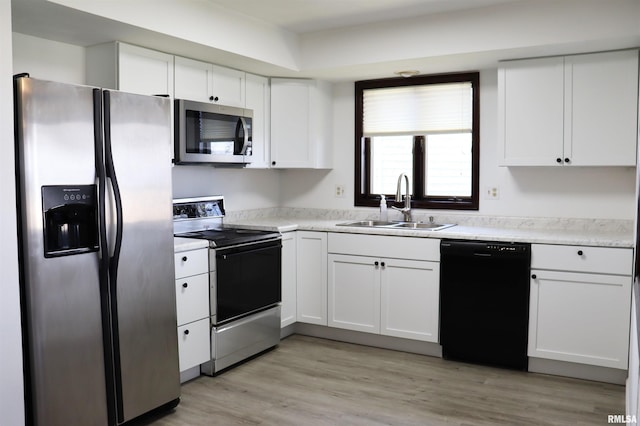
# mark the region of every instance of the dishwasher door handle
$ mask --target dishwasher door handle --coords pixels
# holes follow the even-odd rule
[[[473,254],[474,256],[483,257],[490,257],[493,255],[490,253],[482,253],[474,252]]]

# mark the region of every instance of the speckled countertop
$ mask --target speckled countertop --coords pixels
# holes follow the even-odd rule
[[[208,241],[195,239],[187,238],[174,237],[174,252],[176,253],[208,247]]]
[[[399,236],[431,238],[441,238],[537,243],[629,248],[633,246],[633,221],[586,219],[524,218],[465,216],[464,215],[435,217],[436,223],[457,223],[458,225],[438,231],[420,230],[337,226],[337,224],[357,220],[377,219],[376,214],[362,213],[358,214],[341,212],[300,209],[267,209],[263,211],[254,211],[228,214],[224,222],[226,226],[231,226],[287,232],[298,230]],[[414,217],[415,221],[428,221],[428,218]]]

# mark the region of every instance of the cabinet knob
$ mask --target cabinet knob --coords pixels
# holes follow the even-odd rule
[[[532,274],[531,278],[533,279],[537,279],[537,275],[536,274]]]
[[[220,99],[217,96],[213,97],[215,96],[210,96],[209,99],[211,101],[217,102]]]
[[[569,158],[565,158],[564,161],[566,163],[570,163],[570,159]]]
[[[562,163],[562,159],[558,157],[556,160],[557,163],[561,164]]]
[[[578,256],[582,256],[584,254],[582,250],[578,250],[577,252]]]
[[[386,267],[385,262],[381,262],[381,265],[384,269],[385,265]]]
[[[376,267],[379,266],[379,262],[377,261],[375,261],[374,264]]]
[[[189,334],[189,330],[187,329],[188,330],[184,330],[184,334],[187,335]]]
[[[188,260],[187,256],[183,256],[182,259],[183,262],[186,262]]]
[[[274,167],[276,165],[276,161],[272,161],[271,165],[272,164]]]
[[[188,286],[188,282],[187,284],[186,282],[182,284],[183,289],[184,288],[187,288]]]

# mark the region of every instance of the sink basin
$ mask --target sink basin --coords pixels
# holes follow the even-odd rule
[[[366,227],[381,227],[395,229],[402,229],[425,230],[436,231],[455,226],[455,224],[441,224],[433,223],[411,222],[394,222],[370,220],[363,220],[361,221],[356,221],[336,224],[339,226]]]
[[[456,225],[454,224],[445,224],[413,222],[403,222],[395,225],[394,228],[400,228],[422,230],[427,230],[436,231],[445,229]]]
[[[369,220],[361,220],[363,221],[358,221],[342,223],[337,224],[337,226],[343,226],[364,227],[383,227],[394,226],[398,224],[398,222],[383,221]]]

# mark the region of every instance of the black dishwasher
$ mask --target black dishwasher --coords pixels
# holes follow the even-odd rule
[[[445,359],[490,365],[527,371],[528,360],[527,355],[531,244],[461,240],[441,240],[440,291],[440,339]]]

